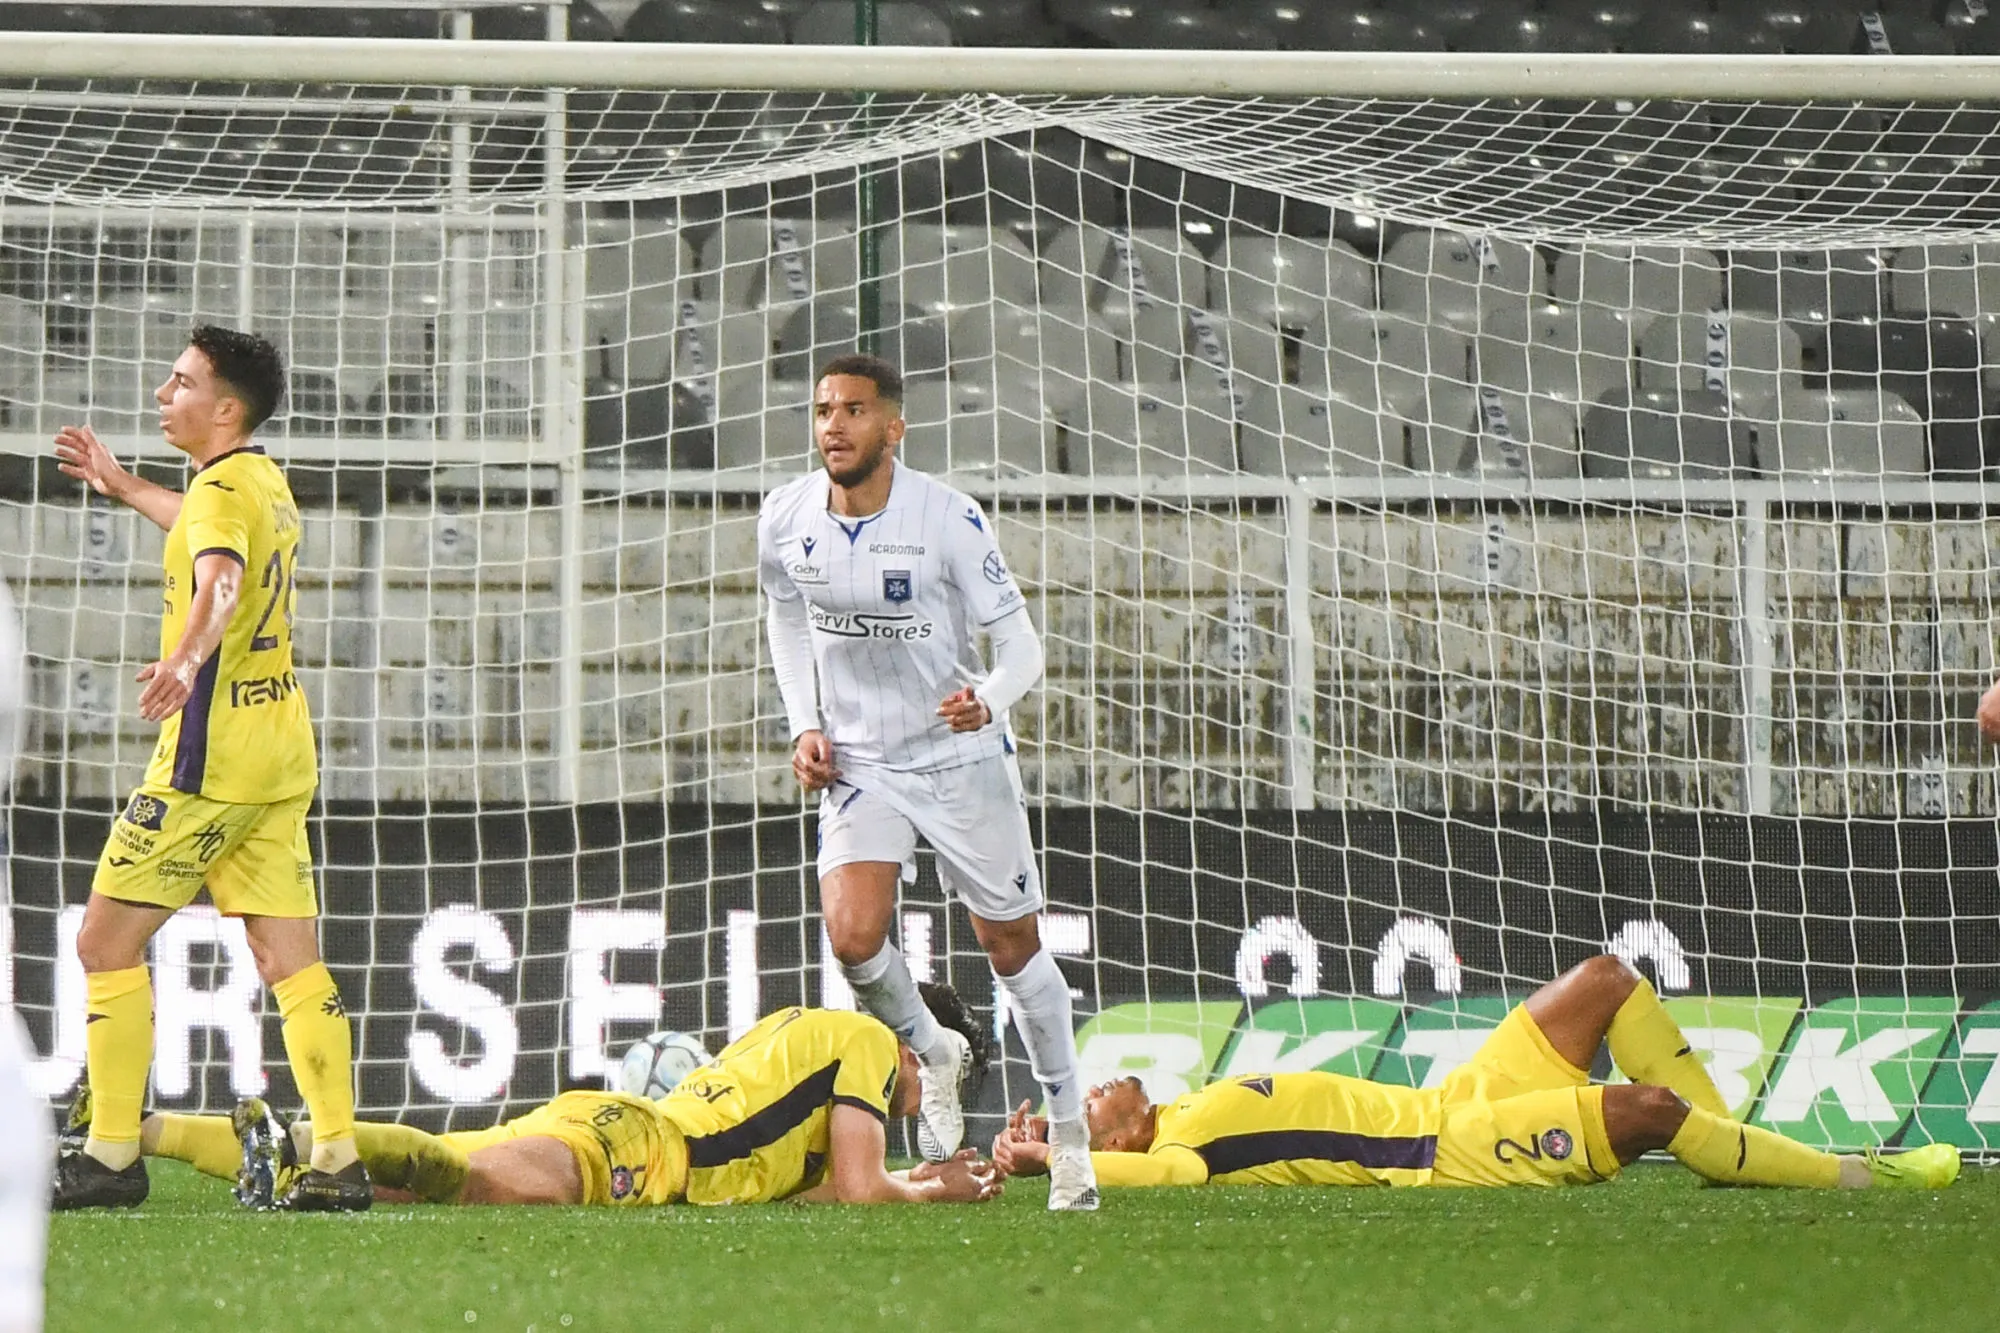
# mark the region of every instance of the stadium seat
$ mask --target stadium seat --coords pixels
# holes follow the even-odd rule
[[[1578,477],[1581,470],[1575,414],[1569,406],[1550,398],[1528,397],[1484,388],[1473,397],[1473,416],[1459,420],[1455,431],[1449,421],[1435,422],[1442,427],[1411,438],[1410,464],[1415,471],[1497,478],[1523,478],[1531,481]]]
[[[1792,323],[1823,324],[1836,314],[1874,314],[1882,307],[1881,280],[1892,256],[1885,250],[1845,250],[1837,251],[1736,251],[1729,258],[1729,303],[1734,309],[1771,312]]]
[[[705,469],[715,466],[716,440],[701,400],[688,387],[658,381],[628,385],[600,381],[585,392],[584,445],[586,465],[651,469]]]
[[[1925,319],[1919,311],[1878,320],[1835,320],[1829,328],[1827,364],[1831,389],[1881,389],[1901,397],[1927,423],[1929,474],[1942,480],[1977,480],[1987,462],[1981,436],[1985,413],[1981,341],[1971,322],[1948,315]]]
[[[1795,388],[1804,365],[1799,333],[1780,321],[1741,312],[1720,310],[1708,312],[1689,311],[1676,318],[1657,319],[1641,334],[1635,367],[1637,387],[1653,389],[1705,389],[1739,399],[1770,396]]]
[[[1106,46],[1125,48],[1141,46],[1139,35],[1147,25],[1149,6],[1127,3],[1123,0],[1049,0],[1047,11],[1050,18],[1094,39]],[[1196,0],[1166,0],[1166,7],[1187,10],[1199,10],[1207,7]]]
[[[1990,343],[2000,314],[2000,245],[1959,242],[1905,247],[1897,253],[1890,270],[1892,308],[1900,312],[1930,312],[1955,315],[1975,323]]]
[[[1545,291],[1542,260],[1534,251],[1518,242],[1422,228],[1398,237],[1383,254],[1380,272],[1382,309],[1427,322],[1449,322],[1475,330],[1485,309]]]
[[[1260,321],[1277,328],[1302,329],[1321,317],[1328,299],[1367,309],[1375,304],[1375,268],[1343,241],[1233,232],[1226,234],[1210,284],[1217,308],[1237,319]]]
[[[1157,348],[1178,345],[1182,306],[1208,304],[1208,270],[1200,251],[1178,231],[1162,229],[1126,231],[1087,224],[1066,226],[1049,241],[1042,253],[1042,293],[1049,302],[1081,306],[1097,314],[1122,341],[1140,341]]]
[[[1198,51],[1221,50],[1277,50],[1278,34],[1249,16],[1233,11],[1173,7],[1153,8],[1141,6],[1142,20],[1131,36],[1131,45],[1141,48]]]
[[[1743,7],[1742,18],[1775,37],[1785,52],[1799,54],[1842,54],[1850,51],[1856,31],[1856,18],[1860,6],[1852,3],[1829,3],[1825,0],[1751,0]]]
[[[1038,300],[1038,269],[1034,254],[1011,232],[983,227],[911,224],[889,229],[883,239],[880,270],[884,275],[884,300],[951,317],[954,312],[998,301],[1031,308]]]
[[[477,39],[524,41],[544,40],[547,34],[547,8],[541,5],[521,4],[473,9],[473,36]],[[618,37],[617,26],[587,0],[567,0],[568,39],[574,41],[611,41]]]
[[[337,433],[345,411],[338,382],[331,374],[292,367],[286,395],[273,424],[290,437],[313,436],[331,437]]]
[[[1271,384],[1251,387],[1243,414],[1239,453],[1244,472],[1289,477],[1348,476],[1375,477],[1408,473],[1403,423],[1381,411],[1378,403],[1310,392],[1295,386]]]
[[[819,300],[791,307],[778,331],[772,374],[779,378],[812,382],[820,364],[834,356],[858,350],[860,343],[859,308],[847,301]],[[888,307],[883,310],[880,354],[894,362],[908,380],[946,377],[949,365],[947,329],[940,321],[917,310]]]
[[[1068,130],[1046,128],[979,142],[952,160],[948,173],[947,222],[1048,230],[1081,219],[1108,227],[1120,218],[1119,200],[1105,148]]]
[[[1050,48],[1065,44],[1066,34],[1046,18],[1039,0],[933,0],[933,7],[943,15],[959,44],[978,47],[1019,46]]]
[[[1359,311],[1330,306],[1327,320],[1307,330],[1300,347],[1300,384],[1307,389],[1327,392],[1355,401],[1380,401],[1387,410],[1413,414],[1445,385],[1463,395],[1467,391],[1473,340],[1468,332],[1448,324],[1427,324],[1388,312]]]
[[[1161,478],[1233,472],[1237,469],[1232,407],[1219,391],[1190,384],[1130,385],[1093,380],[1083,407],[1068,411],[1067,471],[1082,476],[1124,476],[1136,473]]]
[[[1613,390],[1629,387],[1633,336],[1630,324],[1616,311],[1604,307],[1538,303],[1531,306],[1505,306],[1488,319],[1476,345],[1477,382],[1514,393],[1553,397],[1580,407]]]
[[[1731,426],[1748,446],[1760,472],[1771,477],[1912,480],[1925,476],[1925,442],[1922,418],[1897,396],[1873,390],[1838,390],[1830,392],[1794,391],[1778,396],[1775,422],[1739,418]]]
[[[1864,9],[1860,14],[1855,45],[1859,53],[1875,55],[1909,55],[1952,56],[1960,53],[1952,34],[1928,15],[1898,9],[1886,4],[1876,8]]]
[[[1501,20],[1483,23],[1464,29],[1453,45],[1460,50],[1528,54],[1614,51],[1617,43],[1610,34],[1593,24],[1580,23],[1568,15],[1544,10],[1508,15]]]
[[[939,14],[922,4],[888,0],[877,7],[878,44],[898,46],[953,46],[952,29]],[[799,45],[856,45],[856,6],[852,0],[821,0],[810,7],[792,25],[792,42]]]
[[[1713,11],[1705,7],[1679,6],[1656,7],[1645,20],[1631,28],[1627,40],[1631,49],[1638,52],[1668,54],[1778,54],[1784,50],[1783,36],[1749,16],[1728,10]]]
[[[788,40],[783,20],[761,8],[728,3],[724,0],[645,0],[627,17],[622,33],[624,40],[638,42],[689,42],[746,44],[784,44]]]
[[[1042,410],[1039,393],[1032,384],[1005,385],[997,393],[971,381],[911,384],[903,407],[908,430],[898,455],[918,470],[935,473],[976,471],[1006,475],[1029,475],[1055,471],[1057,431],[1054,419]]]
[[[1752,461],[1747,453],[1737,454],[1738,440],[1731,434],[1729,407],[1724,399],[1698,391],[1649,390],[1640,392],[1620,391],[1609,394],[1589,406],[1583,416],[1581,437],[1583,476],[1597,478],[1686,479],[1695,480],[1748,476]]]
[[[1554,267],[1552,293],[1559,302],[1598,305],[1633,313],[1635,327],[1659,315],[1714,308],[1723,305],[1722,269],[1714,255],[1705,250],[1595,244],[1558,253]]]
[[[53,32],[100,32],[106,29],[107,9],[93,6],[31,3],[9,5],[6,16],[7,28],[14,31]]]
[[[1374,6],[1359,0],[1303,5],[1281,0],[1266,0],[1258,6],[1267,24],[1278,31],[1283,49],[1350,51],[1445,51],[1447,35],[1424,14]]]
[[[1277,329],[1255,321],[1223,317],[1206,311],[1190,309],[1187,313],[1186,345],[1187,360],[1207,367],[1211,371],[1232,377],[1246,393],[1263,386],[1275,386],[1285,381],[1283,337]]]
[[[745,415],[720,417],[716,424],[716,466],[723,469],[762,466],[806,468],[814,454],[810,405],[814,386],[804,381],[771,380],[766,383],[763,406]]]
[[[1110,332],[1080,309],[1053,307],[1023,310],[998,305],[962,312],[949,328],[953,378],[989,386],[1023,382],[1038,383],[1049,410],[1059,412],[1082,403],[1090,380],[1116,381],[1119,369],[1119,347]]]

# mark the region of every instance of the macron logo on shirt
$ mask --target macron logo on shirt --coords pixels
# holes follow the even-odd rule
[[[976,509],[969,509],[965,515],[966,520],[976,529],[983,532],[983,523]]]

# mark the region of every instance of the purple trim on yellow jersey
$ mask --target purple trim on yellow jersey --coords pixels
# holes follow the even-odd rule
[[[221,652],[219,648],[201,665],[181,713],[175,758],[170,784],[175,791],[200,794],[204,782],[208,749],[208,732],[211,709],[218,677]]]
[[[195,554],[190,561],[191,565],[198,562],[204,557],[211,554],[223,555],[232,558],[241,566],[247,567],[247,559],[245,555],[231,548],[225,547],[209,547]]]
[[[1192,1148],[1204,1161],[1212,1177],[1287,1161],[1308,1160],[1353,1164],[1371,1170],[1420,1170],[1432,1168],[1436,1152],[1436,1136],[1382,1137],[1336,1131],[1283,1130],[1224,1136]]]

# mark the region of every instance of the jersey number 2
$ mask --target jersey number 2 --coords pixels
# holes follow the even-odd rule
[[[296,597],[296,548],[294,548],[292,564],[287,568],[283,552],[273,552],[266,564],[259,586],[271,590],[271,595],[254,629],[249,648],[252,653],[274,649],[279,645],[278,634],[264,632],[274,613],[282,604],[284,622],[288,635],[292,628]]]

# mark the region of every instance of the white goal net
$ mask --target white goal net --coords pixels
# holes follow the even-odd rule
[[[47,437],[81,420],[162,481],[181,475],[153,427],[149,393],[197,320],[251,327],[287,352],[292,390],[268,437],[305,509],[298,668],[323,739],[317,836],[328,956],[356,1018],[363,1113],[467,1124],[603,1077],[623,1042],[664,1026],[722,1041],[777,1004],[848,1002],[824,955],[810,874],[812,841],[763,647],[753,534],[760,494],[811,464],[805,404],[816,365],[868,337],[909,377],[907,463],[944,475],[989,506],[1048,648],[1048,677],[1013,716],[1052,902],[1046,932],[1077,992],[1086,1072],[1138,1071],[1158,1098],[1233,1069],[1312,1068],[1435,1083],[1534,985],[1607,948],[1649,971],[1741,1115],[1815,1143],[1993,1142],[2000,1111],[1995,775],[1969,720],[1994,667],[2000,512],[1990,393],[2000,312],[1999,110],[1968,104],[937,95],[435,86],[14,79],[0,87],[0,567],[26,617],[33,704],[11,821],[10,981],[53,1097],[75,1084],[84,1048],[74,933],[104,827],[152,747],[130,678],[157,636],[159,535],[54,472]],[[197,908],[156,942],[159,1105],[212,1107],[290,1079],[239,930]],[[911,965],[992,1012],[985,960],[926,860],[898,931]],[[1031,1082],[1014,1044],[981,1109],[1009,1106]]]

